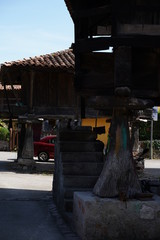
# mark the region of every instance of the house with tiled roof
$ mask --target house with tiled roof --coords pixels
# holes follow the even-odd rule
[[[61,51],[55,53],[38,56],[16,61],[6,62],[1,65],[0,73],[1,89],[4,92],[5,89],[7,89],[6,94],[4,93],[3,98],[4,104],[1,104],[0,113],[1,116],[8,113],[8,114],[13,116],[17,116],[21,114],[29,114],[42,116],[47,115],[51,115],[58,116],[63,115],[73,116],[75,113],[76,100],[73,83],[74,71],[74,55],[72,49]],[[8,99],[8,107],[7,105],[7,101],[4,101],[7,97],[7,94],[9,94]],[[15,100],[13,103],[13,99]]]
[[[54,53],[37,56],[15,61],[7,62],[1,64],[0,73],[0,114],[1,118],[16,119],[27,119],[27,117],[34,119],[40,118],[53,120],[64,118],[75,118],[83,116],[92,117],[96,117],[96,111],[90,108],[90,105],[94,104],[91,99],[90,104],[88,98],[79,97],[79,93],[75,92],[74,83],[75,57],[72,49],[66,49],[68,50],[59,51]],[[81,106],[83,107],[85,101],[86,109],[81,112]],[[93,122],[93,126],[95,121],[93,118],[89,123]],[[83,122],[88,125],[88,119]]]
[[[37,119],[48,119],[54,124],[56,119],[65,118],[65,117],[72,118],[77,114],[77,97],[74,88],[74,55],[72,49],[68,49],[66,50],[57,52],[15,61],[7,62],[1,64],[0,71],[0,114],[1,118],[10,120],[10,126],[14,135],[12,143],[15,139],[19,130],[18,123],[22,126],[28,119],[35,123],[37,129]],[[40,137],[35,128],[34,137],[36,139]],[[18,119],[18,121],[14,121],[13,119]],[[12,150],[15,146],[11,146]]]

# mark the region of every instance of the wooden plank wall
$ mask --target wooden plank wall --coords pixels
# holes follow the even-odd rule
[[[76,100],[76,98],[73,83],[73,74],[53,72],[35,72],[33,91],[33,107],[71,107],[75,106]],[[28,105],[30,96],[29,95],[29,86],[30,76],[29,72],[25,72],[24,74],[23,72],[22,91],[22,99],[23,103]]]

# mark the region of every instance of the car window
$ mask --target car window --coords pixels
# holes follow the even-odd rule
[[[55,144],[55,139],[53,137],[51,140],[52,145],[53,144]]]
[[[55,139],[54,138],[50,138],[49,140],[48,138],[48,143],[55,144]]]

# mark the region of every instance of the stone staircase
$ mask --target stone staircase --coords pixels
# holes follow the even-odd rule
[[[104,146],[102,142],[96,140],[96,135],[90,128],[82,127],[77,130],[70,130],[66,129],[62,130],[58,133],[56,145],[55,162],[55,172],[53,186],[53,193],[55,200],[57,206],[60,211],[64,212],[72,212],[73,204],[73,195],[75,191],[91,191],[93,188],[102,170],[103,166],[103,148]]]

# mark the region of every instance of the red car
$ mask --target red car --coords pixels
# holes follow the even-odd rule
[[[44,137],[37,142],[34,142],[34,157],[39,157],[37,158],[41,161],[48,161],[50,159],[54,159],[54,155],[55,141],[56,137],[55,135],[52,135]]]

